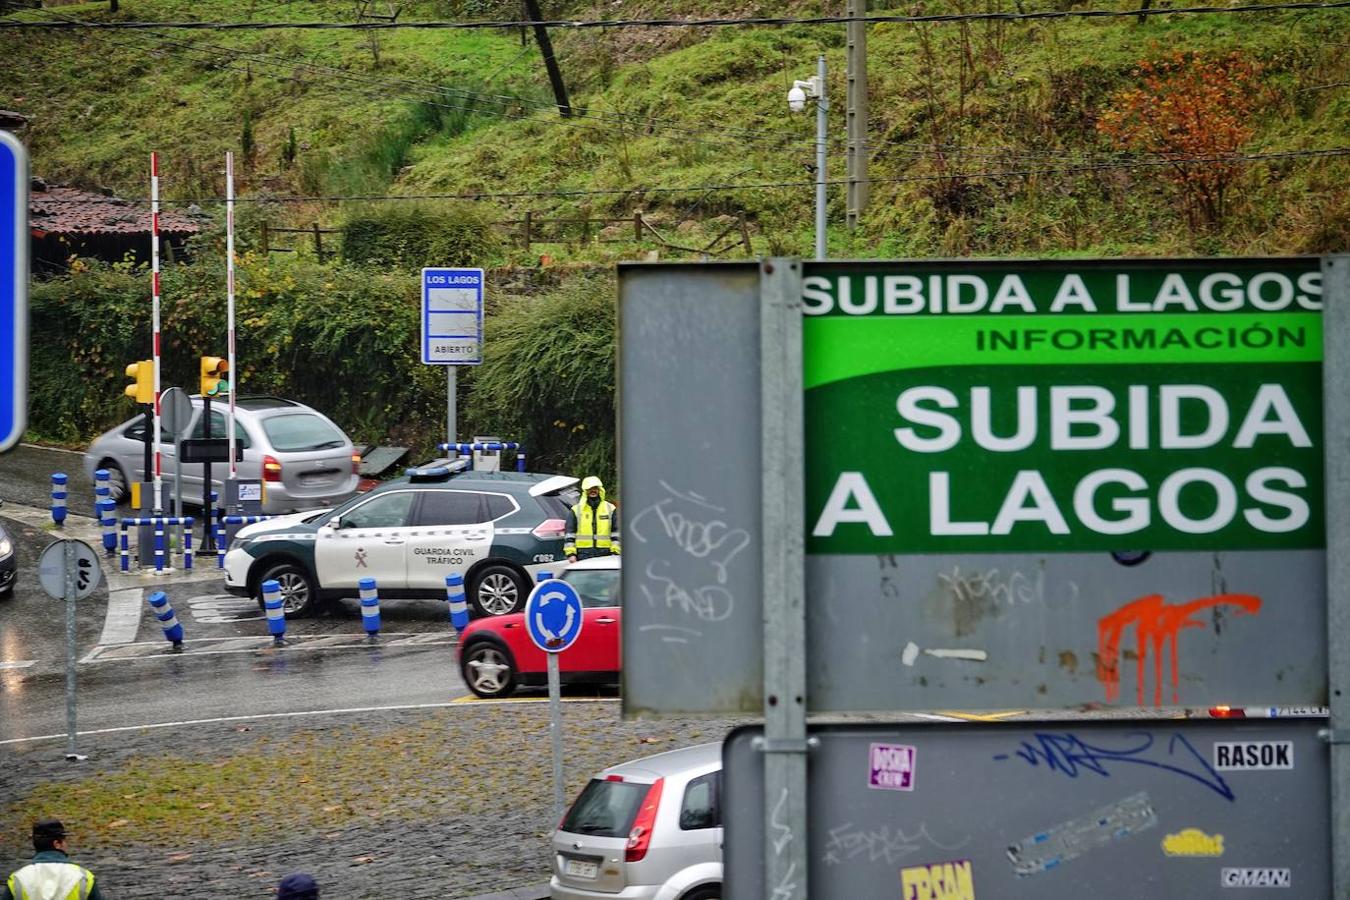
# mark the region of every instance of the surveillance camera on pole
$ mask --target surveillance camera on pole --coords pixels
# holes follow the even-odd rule
[[[805,111],[807,98],[816,100],[817,122],[816,151],[816,214],[815,258],[822,261],[826,255],[826,219],[825,215],[826,201],[826,136],[828,101],[826,94],[826,71],[825,56],[818,57],[818,73],[806,81],[796,80],[788,93],[788,106],[793,113]]]

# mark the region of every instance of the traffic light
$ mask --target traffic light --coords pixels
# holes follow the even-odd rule
[[[127,365],[124,373],[134,381],[124,388],[125,395],[134,399],[137,403],[146,404],[154,404],[154,391],[153,362],[149,359]]]
[[[230,388],[229,382],[225,377],[228,372],[228,361],[224,358],[203,355],[200,359],[200,393],[205,397],[229,392]]]

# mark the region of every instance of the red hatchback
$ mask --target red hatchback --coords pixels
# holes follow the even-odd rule
[[[618,684],[621,663],[621,631],[620,558],[614,555],[579,561],[569,566],[561,577],[575,589],[581,598],[584,618],[580,635],[572,646],[558,656],[562,683]],[[547,685],[547,654],[534,645],[527,632],[523,612],[473,620],[460,636],[459,655],[461,673],[470,690],[481,698],[499,698],[511,694],[518,685]]]

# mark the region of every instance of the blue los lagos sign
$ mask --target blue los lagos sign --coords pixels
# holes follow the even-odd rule
[[[482,269],[423,268],[422,275],[421,355],[423,364],[456,365],[476,365],[482,362],[484,274]]]
[[[537,584],[527,601],[525,615],[528,634],[537,647],[549,653],[558,653],[570,647],[580,635],[583,622],[583,612],[581,600],[575,589],[565,581],[554,579]]]
[[[28,309],[28,198],[29,176],[26,150],[13,135],[0,130],[0,452],[10,449],[22,436],[26,426],[28,366],[27,351]]]

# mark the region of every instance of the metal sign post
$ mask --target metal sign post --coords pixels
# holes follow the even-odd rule
[[[559,661],[558,656],[575,642],[581,633],[584,617],[581,599],[573,587],[564,580],[552,579],[539,582],[528,598],[524,612],[527,631],[533,643],[547,654],[547,662],[554,785],[555,821],[562,818],[565,802],[563,776]]]
[[[45,549],[39,560],[39,581],[45,592],[54,599],[64,599],[66,604],[66,676],[67,760],[77,761],[87,758],[76,753],[76,601],[90,596],[102,580],[102,571],[98,556],[87,543],[76,539],[64,539],[53,542]]]
[[[772,824],[762,849],[770,891],[759,894],[777,900],[806,900],[808,861],[807,852],[806,619],[805,615],[801,477],[803,444],[801,378],[801,265],[796,261],[776,259],[761,262],[761,433],[763,517],[763,556],[764,736],[765,770],[764,821]]]
[[[28,390],[28,273],[29,248],[28,207],[29,175],[27,152],[23,146],[11,133],[0,131],[0,272],[9,276],[0,278],[0,319],[6,339],[0,347],[0,453],[10,449],[22,438],[26,425]]]
[[[1326,736],[1330,744],[1331,812],[1334,897],[1350,896],[1350,513],[1350,397],[1350,254],[1324,258],[1321,269],[1327,298],[1324,314],[1324,421],[1326,453],[1326,508],[1330,511],[1327,517],[1327,587],[1328,595],[1327,642],[1330,682],[1330,727]]]
[[[422,268],[421,356],[423,364],[447,366],[447,444],[457,444],[457,365],[481,365],[483,345],[483,303],[485,283],[483,270],[479,268],[454,269],[446,268]]]

